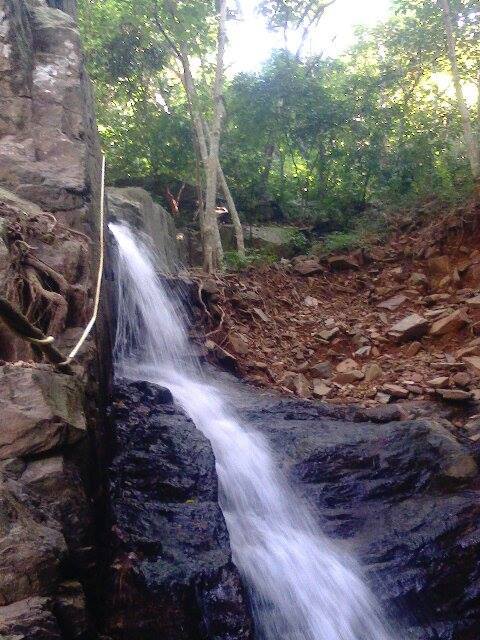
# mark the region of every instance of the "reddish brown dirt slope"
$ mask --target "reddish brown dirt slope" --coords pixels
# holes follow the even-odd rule
[[[258,385],[273,387],[307,398],[320,398],[333,403],[358,403],[368,406],[406,398],[419,399],[432,398],[456,402],[480,399],[480,296],[480,248],[479,205],[471,204],[417,230],[395,234],[389,242],[366,251],[319,261],[300,257],[286,263],[203,281],[200,292],[203,303],[201,322],[208,325],[206,345],[211,359],[229,362],[246,379]]]

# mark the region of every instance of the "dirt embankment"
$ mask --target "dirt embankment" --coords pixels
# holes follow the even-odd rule
[[[359,403],[367,407],[409,399],[431,399],[461,403],[480,400],[480,232],[478,204],[471,203],[420,228],[395,234],[388,242],[365,251],[320,260],[303,256],[268,267],[254,269],[203,282],[199,293],[203,304],[199,323],[207,325],[206,346],[210,359],[227,363],[248,381],[306,398],[319,398],[331,403]]]

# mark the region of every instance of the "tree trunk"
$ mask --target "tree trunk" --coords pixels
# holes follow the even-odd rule
[[[225,0],[219,0],[217,50],[215,76],[213,88],[213,99],[214,111],[209,136],[210,140],[206,176],[205,217],[205,230],[207,253],[205,257],[204,265],[206,272],[212,272],[221,266],[223,255],[222,247],[218,243],[216,235],[218,231],[218,223],[216,210],[217,181],[219,170],[219,151],[221,128],[224,111],[222,94],[224,70],[223,69],[226,34],[225,30],[227,9]]]
[[[450,62],[458,106],[461,116],[467,153],[471,168],[472,176],[477,180],[480,176],[480,149],[472,127],[468,107],[463,92],[461,84],[456,52],[455,38],[450,10],[449,0],[439,0],[443,13],[448,49],[448,54]]]
[[[229,212],[231,216],[234,227],[238,254],[243,257],[245,256],[244,234],[243,229],[237,209],[229,188],[224,173],[219,163],[218,165],[218,175],[221,188],[224,194]]]
[[[215,177],[215,186],[209,181],[208,176],[211,175],[209,167],[209,153],[203,120],[197,105],[197,98],[195,86],[189,63],[188,55],[183,45],[180,50],[182,67],[184,72],[182,79],[188,102],[192,121],[198,144],[198,149],[206,177],[206,190],[205,209],[199,213],[199,218],[205,265],[208,271],[213,270],[214,257],[217,256],[220,263],[223,257],[223,253],[218,225],[217,216],[212,217],[207,215],[208,207],[207,200],[208,190],[214,186],[215,190],[213,210],[215,214],[216,186],[216,174]]]

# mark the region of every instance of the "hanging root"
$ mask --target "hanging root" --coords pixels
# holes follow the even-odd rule
[[[45,305],[46,310],[50,312],[50,316],[46,332],[55,336],[60,334],[63,331],[68,311],[68,304],[65,298],[61,294],[45,289],[40,280],[36,271],[32,266],[25,269],[25,277],[30,289],[31,297],[31,302],[26,315],[29,316],[33,313],[34,308],[38,308],[39,304],[39,299],[44,301],[42,306]]]
[[[0,318],[10,330],[31,343],[34,348],[44,354],[49,361],[57,365],[63,372],[71,374],[73,370],[67,365],[63,364],[66,360],[65,356],[55,348],[51,336],[46,336],[39,328],[35,326],[17,309],[4,297],[0,296]]]

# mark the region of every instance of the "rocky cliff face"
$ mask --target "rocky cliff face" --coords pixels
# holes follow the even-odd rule
[[[80,336],[91,312],[92,289],[97,261],[99,190],[99,150],[89,86],[83,65],[79,36],[74,23],[74,1],[0,0],[0,293],[48,335],[54,336],[57,347],[66,354]],[[92,453],[87,444],[86,385],[92,390],[90,371],[94,352],[92,339],[74,366],[75,375],[60,373],[42,359],[38,348],[20,337],[0,321],[0,636],[33,639],[90,637],[92,629],[85,602],[84,586],[90,581],[95,560],[91,501],[85,490],[85,480],[92,466]]]

